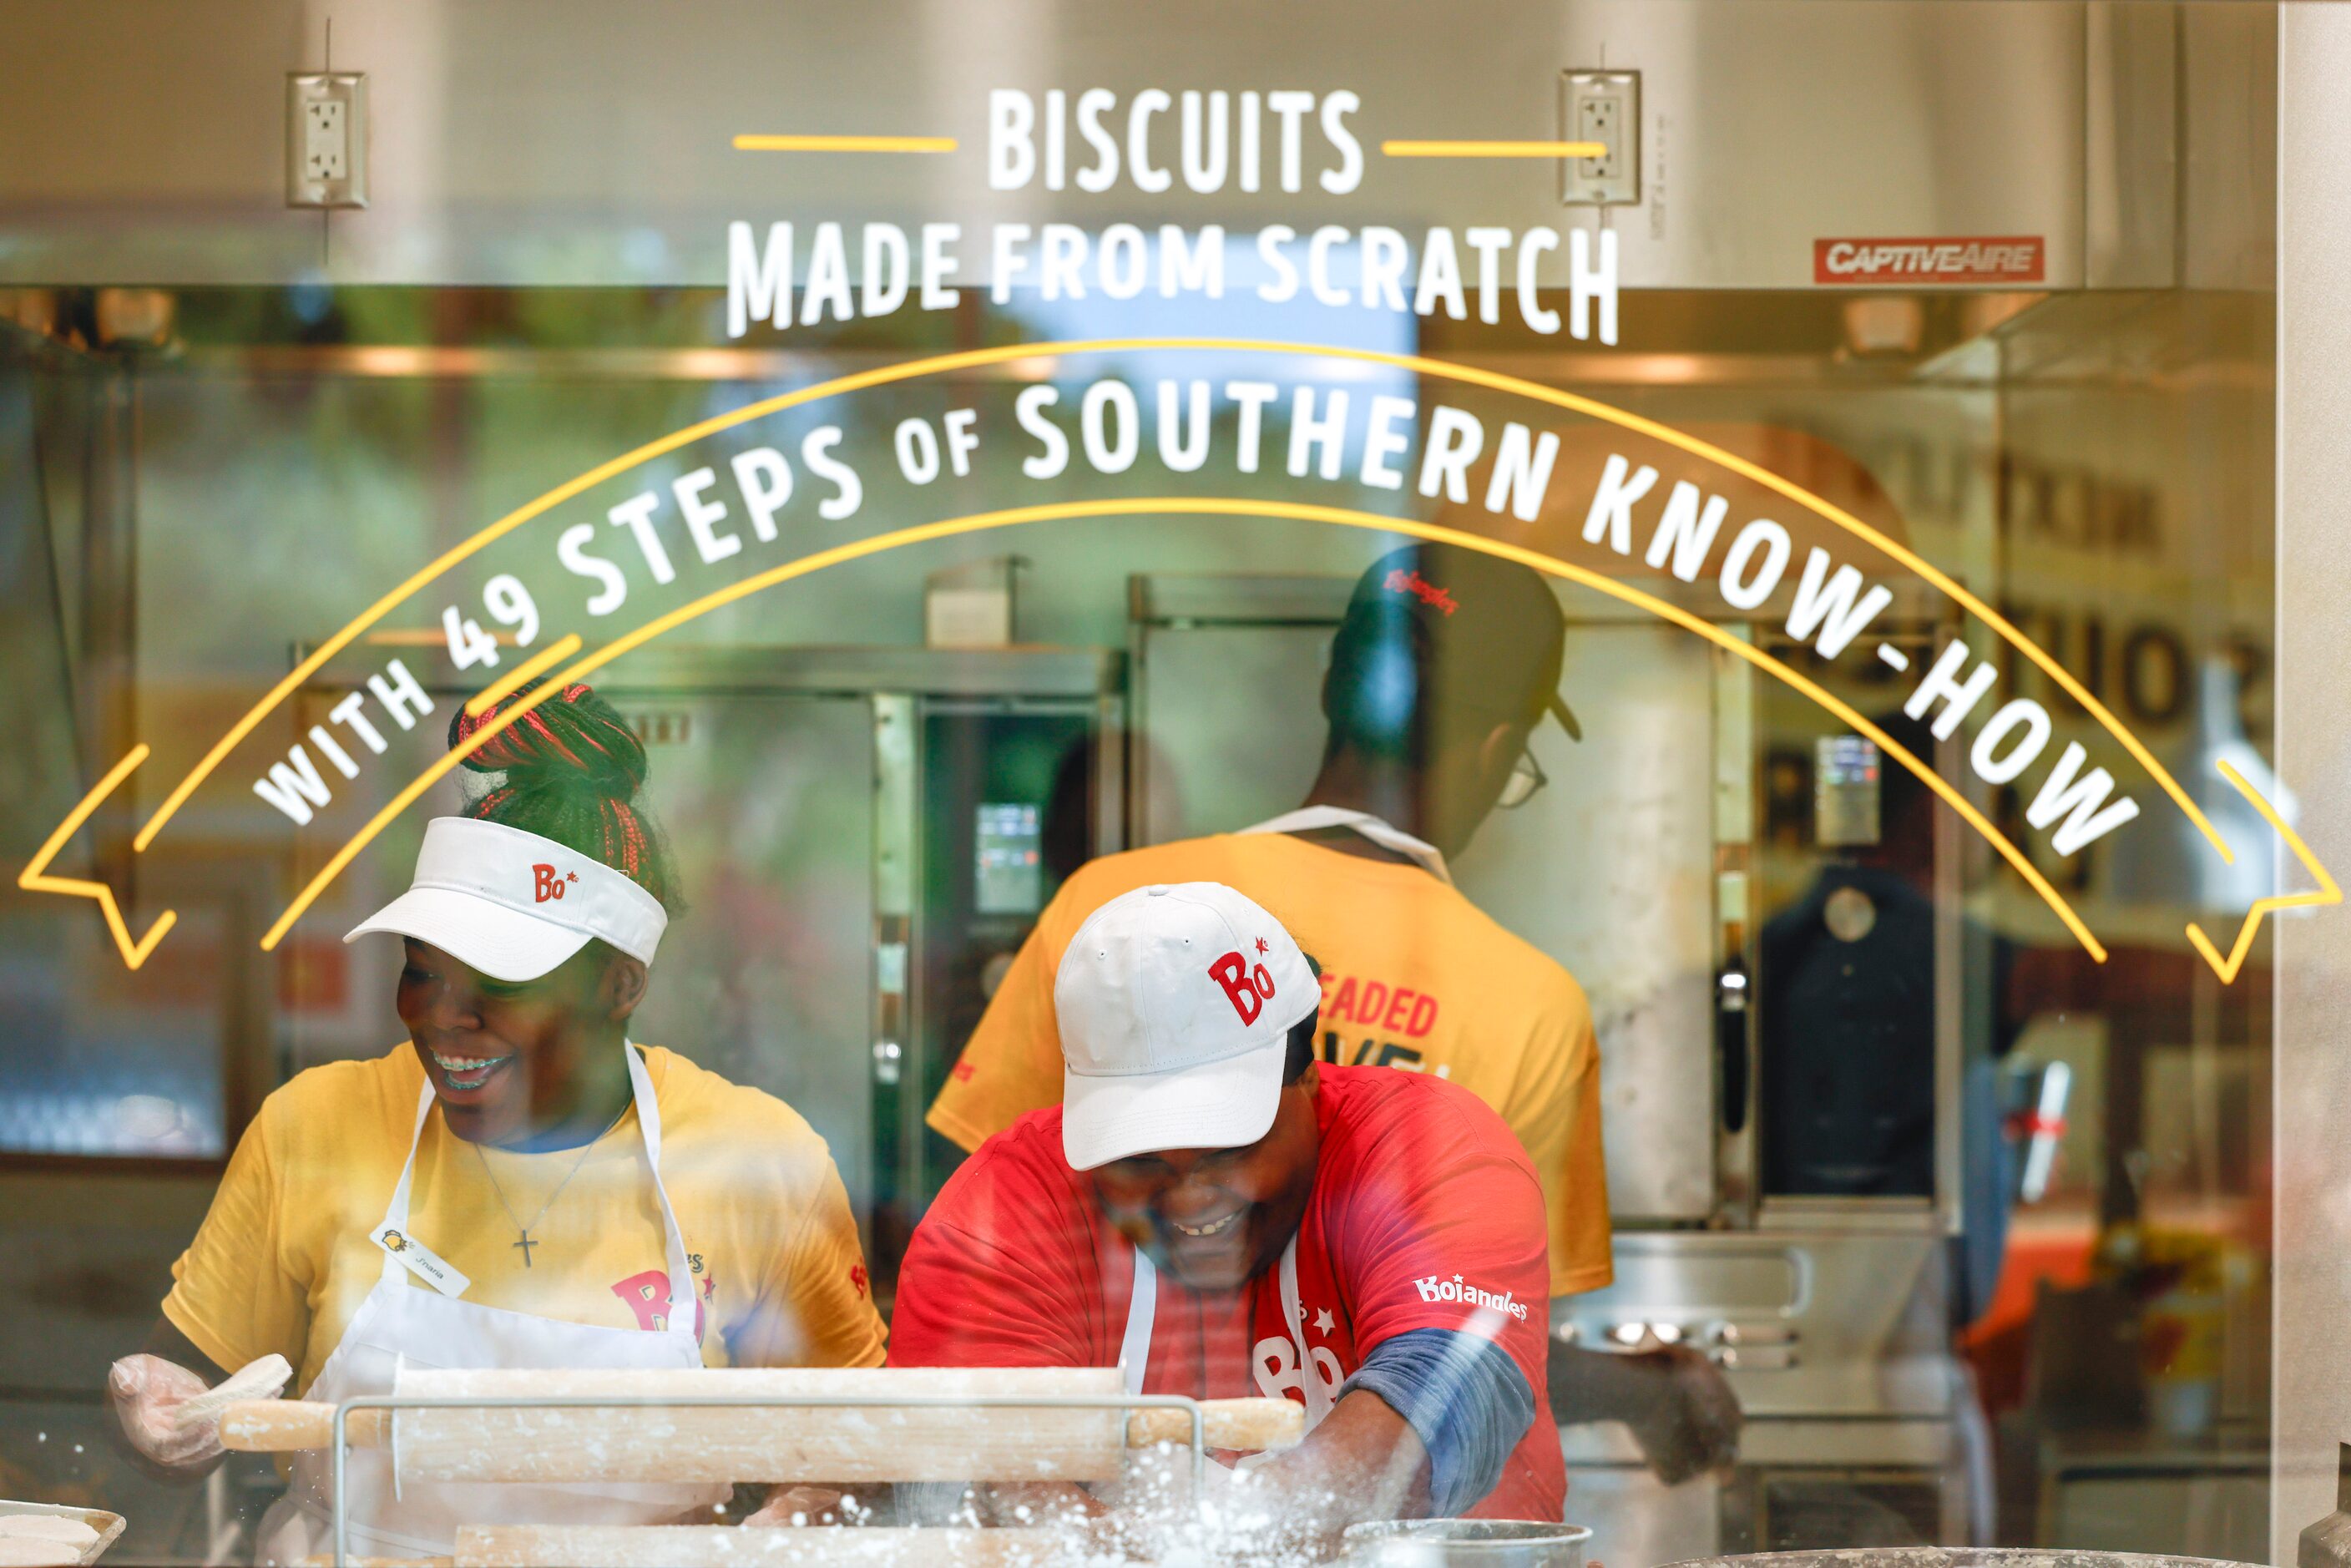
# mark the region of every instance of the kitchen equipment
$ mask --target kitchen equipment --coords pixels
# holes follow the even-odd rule
[[[2337,1490],[2334,1511],[2304,1527],[2298,1540],[2297,1568],[2343,1568],[2351,1563],[2351,1443],[2338,1443]]]
[[[1344,1563],[1352,1568],[1581,1568],[1593,1531],[1580,1525],[1538,1521],[1441,1519],[1366,1522],[1343,1531]]]
[[[31,1515],[81,1521],[99,1532],[99,1539],[82,1550],[77,1561],[85,1567],[96,1563],[122,1533],[127,1522],[122,1515],[110,1511],[68,1505],[17,1501],[0,1500],[0,1518]]]
[[[2036,1548],[1974,1548],[1901,1547],[1744,1554],[1692,1560],[1667,1568],[2202,1568],[2223,1560],[2150,1554]]]
[[[1127,1449],[1190,1441],[1189,1416],[1174,1408],[989,1406],[987,1401],[1113,1400],[1124,1387],[1117,1368],[898,1369],[708,1369],[687,1371],[416,1371],[402,1375],[401,1396],[428,1399],[580,1399],[580,1406],[416,1408],[392,1412],[356,1410],[348,1423],[354,1446],[393,1446],[403,1479],[559,1483],[611,1479],[624,1468],[632,1479],[715,1482],[1109,1479],[1123,1472]],[[330,1446],[334,1406],[268,1400],[232,1407],[222,1418],[223,1444],[237,1451],[277,1452]],[[1259,1449],[1290,1448],[1303,1437],[1303,1407],[1282,1399],[1204,1401],[1207,1448]],[[596,1402],[666,1397],[774,1400],[737,1406],[597,1407]],[[891,1406],[891,1397],[967,1401],[953,1406]],[[860,1398],[856,1406],[795,1406],[792,1400]]]

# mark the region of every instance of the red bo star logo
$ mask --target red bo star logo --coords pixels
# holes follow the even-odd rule
[[[1270,953],[1270,946],[1267,941],[1261,937],[1255,942],[1256,951],[1261,956]]]

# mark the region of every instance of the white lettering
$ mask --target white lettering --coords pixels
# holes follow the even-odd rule
[[[1033,101],[1025,91],[995,88],[988,95],[988,183],[991,189],[1010,190],[1025,186],[1035,174],[1036,152],[1032,136],[1036,112]]]
[[[745,336],[752,320],[768,320],[778,326],[789,326],[792,272],[792,227],[789,222],[770,224],[764,252],[756,246],[750,224],[737,220],[728,225],[727,335],[730,339]]]
[[[2003,706],[1979,733],[1970,753],[1970,761],[1978,775],[1990,784],[2003,785],[2016,778],[2041,755],[2052,735],[2052,721],[2046,710],[2039,703],[2019,697]],[[2010,733],[2021,727],[2024,732],[2004,758],[1998,753]]]
[[[1934,722],[1931,729],[1938,740],[1948,739],[1993,684],[1998,671],[1988,662],[1980,664],[1962,685],[1956,677],[1970,657],[1965,643],[1955,638],[1945,649],[1925,678],[1904,705],[1904,712],[1913,719],[1922,718],[1938,699],[1946,706]]]
[[[324,809],[332,796],[305,748],[298,744],[289,750],[287,763],[272,764],[268,778],[254,781],[254,791],[300,826],[310,822],[314,808]]]
[[[2069,856],[2139,814],[2138,803],[2127,795],[2099,810],[2114,785],[2111,776],[2102,768],[2094,768],[2076,782],[2076,776],[2088,753],[2081,744],[2071,742],[2027,810],[2027,820],[2034,829],[2045,829],[2064,815],[2066,819],[2051,838],[2057,853]]]
[[[1066,470],[1070,453],[1067,438],[1043,411],[1059,400],[1059,392],[1050,384],[1024,388],[1016,400],[1016,419],[1022,428],[1035,437],[1042,449],[1039,455],[1022,459],[1022,473],[1034,479],[1054,478]]]
[[[1562,444],[1557,434],[1546,431],[1537,437],[1524,424],[1507,423],[1496,450],[1496,459],[1484,503],[1489,512],[1500,512],[1507,497],[1510,512],[1523,522],[1536,519]]]
[[[1816,626],[1823,627],[1816,647],[1822,657],[1834,660],[1891,601],[1893,593],[1883,586],[1872,587],[1855,602],[1864,580],[1855,567],[1839,567],[1833,577],[1828,575],[1829,552],[1816,547],[1811,551],[1785,625],[1790,636],[1800,642],[1810,639]]]
[[[1598,543],[1605,534],[1610,547],[1620,554],[1630,555],[1632,549],[1631,506],[1648,493],[1658,476],[1656,469],[1645,465],[1635,474],[1623,455],[1610,454],[1583,525],[1583,537],[1586,543]]]
[[[1447,499],[1456,504],[1468,503],[1467,470],[1481,452],[1483,444],[1482,424],[1470,413],[1441,403],[1433,412],[1418,483],[1419,493],[1425,497],[1436,497],[1441,484]]]
[[[1734,540],[1728,554],[1719,578],[1720,591],[1725,600],[1738,609],[1754,609],[1762,604],[1778,586],[1792,553],[1792,539],[1784,528],[1771,519],[1758,518],[1747,525]],[[1759,549],[1763,552],[1763,565],[1750,577],[1746,569]]]

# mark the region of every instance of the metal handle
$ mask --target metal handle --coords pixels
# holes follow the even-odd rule
[[[1718,1067],[1723,1131],[1734,1134],[1743,1132],[1747,1120],[1750,1078],[1748,1024],[1750,1004],[1750,978],[1741,959],[1733,959],[1718,977],[1716,1022]]]

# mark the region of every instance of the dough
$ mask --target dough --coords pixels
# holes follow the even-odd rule
[[[66,1542],[12,1534],[0,1535],[0,1568],[72,1568],[80,1561],[80,1552]]]
[[[231,1404],[251,1400],[265,1400],[277,1397],[292,1376],[292,1367],[281,1354],[272,1353],[244,1366],[217,1385],[183,1402],[177,1407],[176,1421],[183,1429],[193,1424],[214,1418]]]
[[[0,1516],[0,1536],[52,1541],[70,1545],[78,1552],[95,1544],[100,1533],[83,1520],[58,1515],[26,1514]]]

